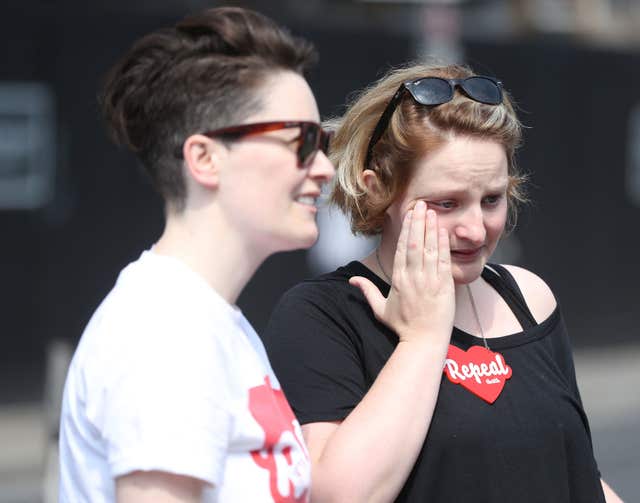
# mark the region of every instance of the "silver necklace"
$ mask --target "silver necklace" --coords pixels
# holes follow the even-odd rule
[[[485,348],[489,349],[480,320],[477,308],[470,288],[468,284],[465,284],[471,304],[473,313],[479,329]],[[389,284],[393,283],[390,277],[386,272],[383,267],[379,256],[379,247],[377,247],[375,253],[377,264],[380,270]]]
[[[473,296],[470,289],[469,284],[465,284],[471,304],[472,310],[474,314],[480,333],[482,337],[485,348],[489,349],[480,320],[477,308],[476,307]]]
[[[391,278],[389,276],[385,271],[382,265],[379,255],[379,247],[377,247],[375,252],[375,256],[377,261],[377,264],[382,273],[389,284],[393,283],[392,282]]]

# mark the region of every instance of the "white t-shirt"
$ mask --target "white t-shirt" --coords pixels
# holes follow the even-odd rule
[[[194,477],[208,482],[204,500],[226,502],[307,502],[310,482],[310,464],[299,426],[282,392],[269,363],[262,343],[242,313],[223,299],[198,275],[177,259],[146,252],[122,271],[115,286],[94,314],[83,334],[71,364],[65,385],[60,431],[60,502],[115,502],[115,477],[139,470],[157,470]]]

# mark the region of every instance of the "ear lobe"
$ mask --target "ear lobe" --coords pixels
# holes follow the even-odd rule
[[[220,166],[223,156],[226,151],[224,145],[217,141],[211,139],[202,135],[191,135],[185,142],[183,146],[183,157],[186,170],[194,181],[203,186],[212,189],[217,188],[219,183],[219,178]]]

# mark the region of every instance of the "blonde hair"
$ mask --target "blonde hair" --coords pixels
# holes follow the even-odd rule
[[[415,102],[409,93],[405,94],[392,116],[386,129],[373,149],[369,166],[365,166],[368,145],[374,129],[386,106],[399,87],[405,82],[425,77],[439,77],[447,79],[464,78],[475,75],[468,67],[457,65],[442,66],[426,64],[412,64],[393,70],[354,97],[343,116],[325,121],[325,127],[334,132],[329,157],[337,168],[330,200],[349,216],[354,234],[374,235],[381,232],[386,210],[407,187],[414,163],[453,137],[462,136],[493,140],[501,144],[507,154],[509,182],[508,192],[509,222],[514,226],[517,214],[517,203],[526,201],[523,191],[524,176],[518,172],[515,163],[515,152],[521,141],[522,128],[507,93],[503,91],[503,102],[498,105],[488,105],[474,101],[456,89],[452,101],[436,106],[426,106]],[[373,169],[379,177],[378,191],[369,191],[365,185],[362,174],[365,169]]]

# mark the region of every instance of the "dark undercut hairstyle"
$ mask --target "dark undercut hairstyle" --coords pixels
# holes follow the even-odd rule
[[[161,29],[138,40],[107,75],[101,102],[109,130],[116,143],[130,148],[140,159],[154,186],[173,210],[183,211],[186,199],[186,188],[181,157],[176,154],[190,135],[239,123],[262,108],[260,89],[269,76],[281,71],[290,71],[304,75],[317,58],[314,47],[306,40],[296,37],[262,14],[242,8],[224,7],[212,9],[187,17],[171,28]]]

